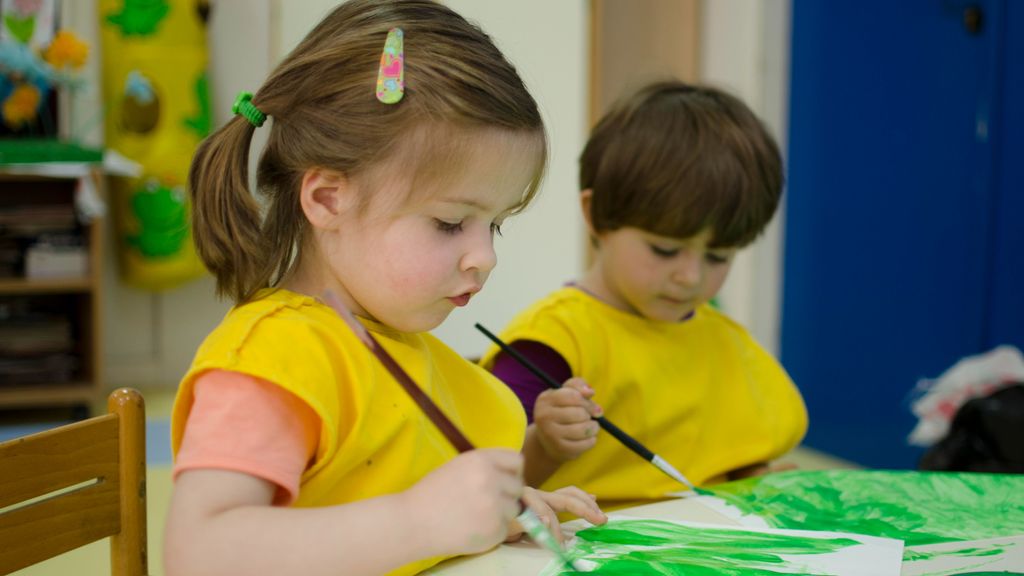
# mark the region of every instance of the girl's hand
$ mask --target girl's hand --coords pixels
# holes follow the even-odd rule
[[[523,496],[524,502],[535,512],[538,517],[549,529],[561,545],[564,539],[557,516],[558,513],[567,512],[583,518],[592,524],[599,525],[607,522],[607,517],[598,506],[595,497],[574,486],[570,486],[551,492],[546,492],[526,487]],[[516,541],[522,537],[524,530],[518,521],[513,520],[509,527],[509,531],[506,542]]]
[[[539,395],[534,406],[534,422],[537,428],[538,439],[546,454],[552,459],[558,462],[563,462],[577,458],[595,445],[599,426],[592,418],[603,415],[602,408],[591,400],[595,391],[581,378],[571,378],[559,389],[545,391]]]
[[[405,493],[409,501],[409,508],[419,526],[418,531],[430,540],[429,546],[437,554],[470,554],[484,551],[498,544],[506,537],[510,523],[519,513],[518,501],[524,489],[522,478],[523,460],[519,453],[504,449],[480,449],[461,454],[426,476]]]

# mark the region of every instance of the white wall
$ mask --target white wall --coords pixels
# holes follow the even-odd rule
[[[453,0],[448,4],[488,32],[519,70],[542,108],[551,141],[550,170],[540,197],[528,211],[504,226],[505,237],[497,241],[500,264],[485,289],[469,306],[456,312],[436,333],[463,355],[480,355],[487,342],[471,325],[478,321],[497,331],[524,306],[580,273],[584,238],[576,204],[576,158],[583,145],[586,127],[587,75],[587,3],[583,0],[551,2],[544,0]],[[106,385],[175,385],[187,367],[202,338],[222,317],[229,305],[214,298],[212,279],[207,277],[162,293],[142,292],[119,283],[111,234],[107,244],[104,281],[103,326]],[[210,39],[214,119],[218,126],[226,120],[236,92],[258,88],[269,71],[338,1],[334,0],[304,0],[298,3],[281,0],[216,0],[210,26]],[[98,51],[95,0],[76,0],[68,10],[68,22]],[[76,97],[74,124],[87,123],[99,100],[98,90]],[[102,142],[102,122],[96,122],[88,137],[95,143]],[[261,141],[257,138],[251,157],[254,164]]]
[[[498,46],[515,65],[540,106],[548,131],[551,149],[548,174],[538,198],[526,212],[508,221],[496,243],[499,263],[483,291],[466,308],[456,310],[435,334],[465,356],[480,356],[490,343],[472,326],[476,321],[495,332],[501,330],[519,310],[582,273],[586,234],[578,206],[577,159],[584,146],[587,129],[589,4],[583,0],[447,0],[447,4],[470,20],[475,21],[494,38]]]
[[[785,157],[789,74],[789,29],[791,0],[705,0],[704,5],[701,56],[701,81],[724,88],[741,98],[769,127],[777,139]],[[723,308],[735,319],[749,328],[755,338],[771,352],[778,353],[782,287],[782,242],[785,216],[781,206],[778,213],[761,238],[739,254],[721,294]]]

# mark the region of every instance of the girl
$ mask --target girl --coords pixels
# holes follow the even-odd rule
[[[505,331],[502,338],[566,386],[554,391],[495,347],[482,362],[518,393],[532,420],[524,446],[526,482],[535,487],[575,484],[607,503],[655,499],[686,488],[599,430],[592,417],[603,415],[700,485],[767,472],[771,461],[797,445],[806,431],[807,417],[802,398],[783,368],[739,325],[708,304],[724,283],[736,252],[754,240],[772,218],[780,198],[783,180],[782,162],[776,143],[757,117],[740,100],[716,89],[670,81],[650,84],[617,104],[596,126],[580,158],[581,208],[595,248],[593,262],[579,282],[550,294],[519,314]]]
[[[504,219],[526,207],[538,188],[546,156],[546,139],[537,107],[516,72],[483,32],[440,4],[425,0],[354,0],[335,9],[290,54],[252,98],[244,94],[235,105],[239,115],[200,145],[190,173],[196,247],[217,281],[218,290],[238,303],[200,347],[178,391],[172,419],[175,485],[167,527],[165,560],[168,574],[413,574],[451,555],[482,551],[520,532],[512,523],[521,495],[558,534],[555,512],[569,511],[596,523],[606,520],[591,496],[571,487],[547,494],[523,489],[521,455],[526,419],[512,392],[426,333],[481,289],[496,262],[492,240]],[[329,291],[337,295],[470,439],[483,449],[459,455],[320,296]],[[251,135],[267,116],[274,121],[256,173],[261,202],[248,192],[246,168]]]

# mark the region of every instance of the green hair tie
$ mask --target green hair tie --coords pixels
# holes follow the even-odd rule
[[[232,107],[232,113],[236,115],[241,115],[247,119],[254,127],[262,127],[267,116],[262,112],[251,102],[253,95],[245,91],[240,91]]]

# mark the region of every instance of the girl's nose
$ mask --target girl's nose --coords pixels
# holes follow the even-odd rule
[[[474,270],[486,276],[492,271],[497,262],[497,257],[494,248],[493,239],[488,229],[487,235],[476,235],[467,248],[460,261],[460,268],[464,271],[469,271]]]

